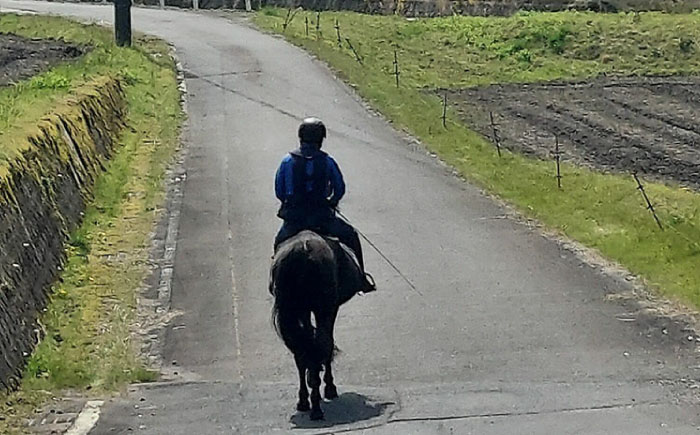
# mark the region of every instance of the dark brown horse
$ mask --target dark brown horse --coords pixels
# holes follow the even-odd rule
[[[320,390],[321,381],[320,374],[324,369],[324,397],[329,400],[339,397],[334,383],[331,366],[336,348],[334,343],[333,330],[339,307],[355,295],[361,284],[361,276],[353,255],[337,241],[323,237],[311,231],[303,231],[280,245],[274,257],[271,272],[270,292],[274,296],[273,321],[278,334],[293,354],[298,371],[300,385],[297,411],[311,411],[310,417],[313,421],[323,419]],[[311,389],[310,404],[307,383]]]

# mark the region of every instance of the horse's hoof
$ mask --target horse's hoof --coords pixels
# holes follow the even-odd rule
[[[314,421],[323,420],[324,418],[324,414],[322,410],[320,409],[313,409],[310,414],[310,420]]]
[[[335,385],[326,385],[324,391],[324,397],[329,400],[332,400],[338,398],[338,394],[337,389]]]
[[[309,411],[311,408],[308,400],[306,401],[302,401],[300,400],[297,404],[296,409],[298,410],[296,411],[304,412]]]

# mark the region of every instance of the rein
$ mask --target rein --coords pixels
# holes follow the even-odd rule
[[[357,228],[353,226],[357,232],[384,260],[410,287],[414,291],[418,294],[423,297],[423,293],[419,290],[416,287],[409,279],[371,240],[361,231]],[[350,222],[348,218],[337,208],[334,208],[335,212],[348,223]]]

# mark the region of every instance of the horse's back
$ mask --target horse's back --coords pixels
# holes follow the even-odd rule
[[[311,231],[302,231],[279,246],[273,261],[271,273],[271,292],[277,298],[297,298],[328,302],[336,300],[336,290],[338,286],[337,273],[336,254],[325,238]]]
[[[290,256],[305,256],[309,261],[318,262],[335,255],[331,246],[326,238],[310,230],[304,230],[282,243],[275,254],[274,258],[275,262],[279,261]]]

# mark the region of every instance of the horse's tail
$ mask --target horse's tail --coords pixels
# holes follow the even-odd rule
[[[335,303],[335,294],[334,269],[331,261],[333,254],[326,244],[321,245],[308,240],[302,240],[295,244],[277,259],[273,267],[273,290],[275,298],[273,309],[273,324],[277,333],[291,352],[297,357],[301,357],[309,363],[322,363],[327,356],[326,344],[311,321],[311,312],[321,309],[332,309]]]

